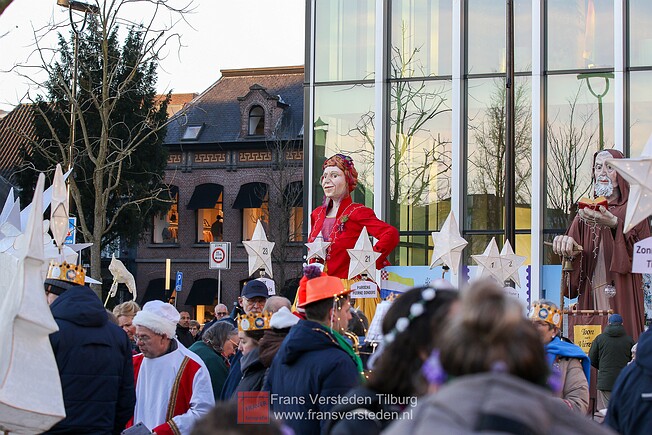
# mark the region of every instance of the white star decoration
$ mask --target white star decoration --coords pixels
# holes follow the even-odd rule
[[[317,258],[326,259],[326,252],[331,243],[332,242],[325,242],[321,233],[320,233],[313,242],[305,243],[305,245],[308,249],[307,262],[312,258]]]
[[[452,211],[451,211],[439,232],[432,232],[432,235],[434,247],[430,267],[431,269],[436,266],[444,264],[452,270],[453,274],[457,275],[463,250],[468,243],[465,239],[461,237],[455,217]]]
[[[502,282],[512,279],[516,285],[520,287],[520,278],[518,272],[520,267],[526,261],[526,257],[524,256],[515,255],[515,254],[508,239],[504,245],[500,254],[502,269]]]
[[[249,276],[253,275],[258,270],[262,268],[269,276],[273,278],[271,254],[275,244],[276,243],[268,241],[264,229],[260,220],[258,220],[251,241],[242,241],[248,254]]]
[[[624,233],[629,232],[632,228],[652,214],[652,135],[646,145],[640,157],[636,158],[620,159],[607,159],[605,162],[613,166],[616,170],[630,185],[630,189],[626,212],[625,220],[623,225]]]
[[[495,236],[487,246],[483,254],[470,255],[479,266],[473,279],[479,279],[485,277],[492,277],[502,283],[502,273],[503,275],[501,257],[499,253],[496,241]]]
[[[348,278],[349,280],[356,276],[365,273],[370,277],[374,277],[376,269],[376,261],[381,255],[381,253],[375,252],[373,249],[366,227],[363,227],[360,235],[353,249],[347,249],[350,259]]]
[[[58,247],[61,249],[66,238],[69,225],[69,199],[60,163],[57,164],[54,177],[51,204],[51,213],[50,228],[53,235],[53,239]]]

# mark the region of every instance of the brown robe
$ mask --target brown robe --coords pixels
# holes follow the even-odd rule
[[[596,262],[593,252],[596,245],[602,249],[606,268],[606,284],[615,284],[616,296],[610,300],[611,308],[623,316],[625,331],[636,340],[643,330],[645,315],[644,298],[642,284],[642,275],[631,273],[633,247],[635,243],[650,236],[650,228],[646,219],[637,225],[627,233],[623,235],[623,229],[629,193],[629,184],[618,174],[617,181],[620,192],[620,199],[616,204],[609,204],[609,211],[619,219],[616,229],[597,226],[595,236],[593,228],[576,216],[566,234],[583,247],[583,252],[573,259],[573,270],[570,274],[570,289],[565,274],[562,279],[562,288],[565,296],[573,298],[579,295],[578,303],[579,309],[595,309],[593,291],[603,291],[605,283],[600,282],[592,283]],[[623,158],[623,154],[616,150],[607,150],[615,158]],[[597,152],[593,159],[594,164]]]

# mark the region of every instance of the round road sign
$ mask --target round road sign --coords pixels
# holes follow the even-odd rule
[[[223,262],[225,260],[226,256],[225,251],[220,247],[218,247],[212,251],[212,258],[215,263],[219,264]]]

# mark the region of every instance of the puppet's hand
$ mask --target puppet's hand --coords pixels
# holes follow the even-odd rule
[[[559,235],[554,238],[553,243],[553,252],[561,256],[568,257],[572,257],[579,253],[578,245],[572,237],[564,235]]]
[[[589,208],[584,208],[578,211],[580,218],[589,224],[596,224],[600,225],[605,226],[612,229],[617,227],[618,222],[617,217],[611,213],[608,209],[603,206],[599,206],[599,210],[593,210]]]

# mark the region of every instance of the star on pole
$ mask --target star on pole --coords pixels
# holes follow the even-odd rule
[[[61,248],[67,236],[69,224],[69,200],[65,182],[60,164],[57,164],[54,177],[52,189],[51,208],[51,213],[50,228],[56,245]]]
[[[500,255],[502,270],[502,282],[512,279],[516,285],[520,286],[520,278],[518,273],[520,266],[524,264],[526,260],[526,256],[520,256],[515,254],[509,240],[507,240],[502,249]]]
[[[502,264],[500,255],[495,238],[494,236],[482,254],[470,255],[473,259],[479,265],[476,273],[473,279],[479,279],[485,277],[492,277],[502,283]]]
[[[463,250],[468,243],[460,234],[458,225],[453,212],[451,211],[439,232],[432,232],[432,236],[434,247],[430,267],[431,269],[439,265],[445,265],[451,269],[453,273],[457,276]]]
[[[308,248],[308,252],[306,260],[308,261],[312,258],[320,258],[324,260],[326,259],[326,252],[331,243],[332,242],[325,242],[321,233],[320,233],[313,242],[305,243],[305,246]]]
[[[365,274],[372,278],[375,274],[376,268],[376,261],[382,254],[374,251],[366,227],[363,227],[360,235],[353,249],[347,249],[350,257],[350,262],[349,266],[348,279],[351,279],[356,276],[361,274]]]
[[[262,268],[269,276],[273,278],[271,254],[275,244],[276,243],[268,241],[264,229],[260,220],[258,220],[251,241],[243,241],[248,256],[249,276],[253,275],[258,270]]]
[[[630,190],[627,204],[625,220],[623,226],[623,232],[626,233],[639,223],[652,214],[652,135],[646,145],[640,157],[636,158],[620,159],[608,159],[604,162],[614,167],[619,174],[630,184]]]

